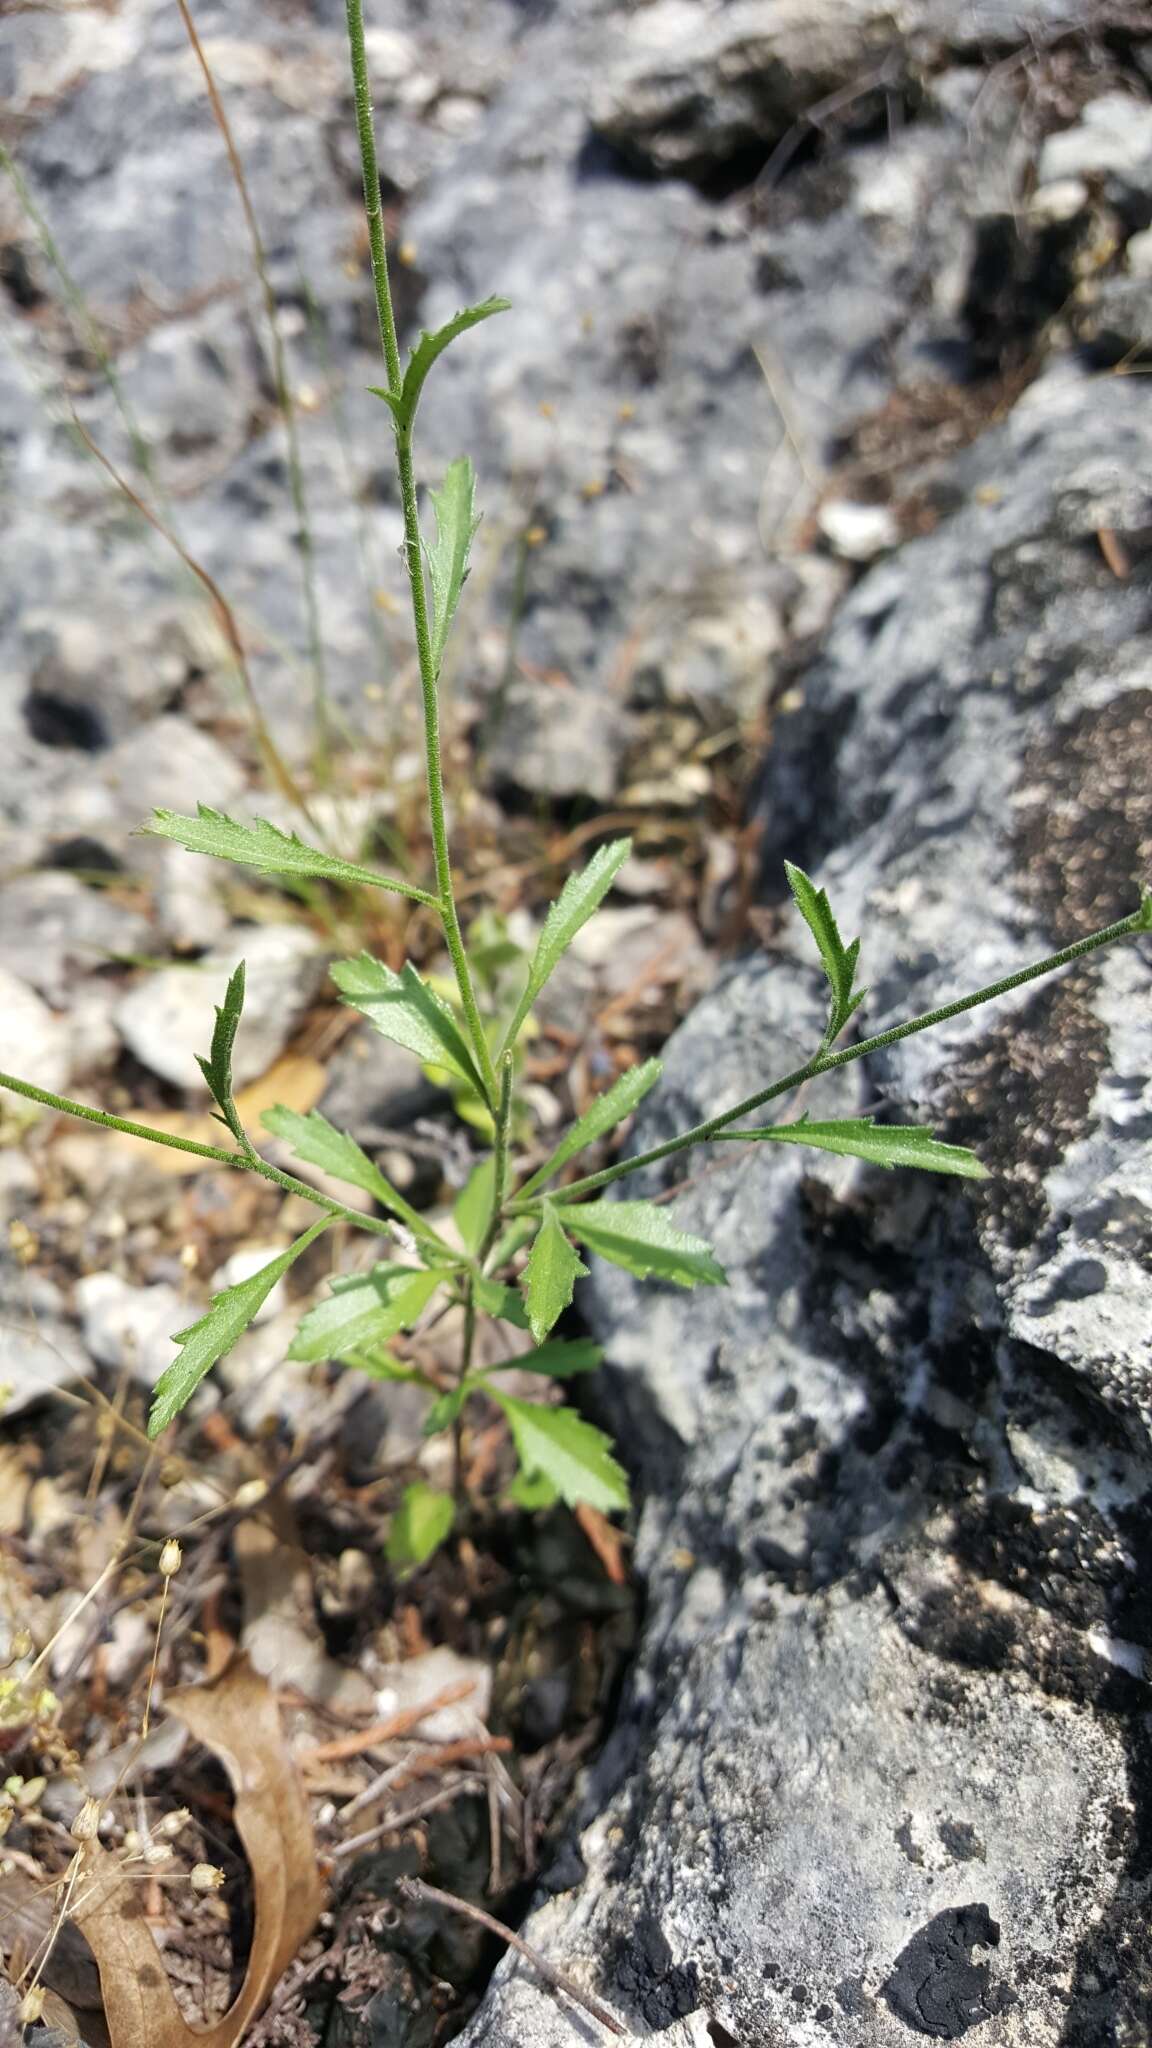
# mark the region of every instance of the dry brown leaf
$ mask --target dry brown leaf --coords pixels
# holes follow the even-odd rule
[[[223,1762],[233,1786],[235,1824],[249,1860],[254,1894],[254,1928],[248,1968],[241,1991],[227,2014],[206,2029],[190,2028],[181,2016],[145,1915],[141,1886],[99,1843],[87,1844],[73,1916],[96,1956],[112,2048],[234,2048],[315,1925],[324,1902],[315,1841],[303,1789],[282,1732],[274,1695],[245,1659],[238,1659],[218,1681],[168,1695],[167,1710]]]
[[[64,1878],[38,1880],[18,1868],[0,1875],[0,1955],[16,1978],[36,1963],[51,1942],[50,1960],[42,1974],[45,1982],[71,2006],[91,2011],[100,2009],[100,1989],[92,1958],[77,1930],[65,1924],[52,1939]]]
[[[238,1092],[234,1100],[242,1122],[250,1130],[257,1130],[262,1113],[279,1103],[305,1114],[319,1102],[326,1085],[326,1071],[318,1061],[303,1055],[287,1055],[278,1060],[263,1076]],[[219,1122],[208,1112],[162,1112],[149,1118],[151,1127],[201,1143],[223,1146],[223,1136]],[[179,1176],[203,1172],[210,1164],[199,1157],[148,1144],[145,1140],[118,1134],[116,1143],[146,1155],[154,1171]]]

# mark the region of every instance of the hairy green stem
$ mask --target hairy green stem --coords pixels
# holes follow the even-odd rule
[[[818,1075],[851,1063],[999,997],[1060,968],[1110,943],[1152,928],[1152,900],[1146,897],[1140,909],[1126,918],[988,986],[839,1051],[821,1051],[805,1064],[729,1109],[664,1143],[568,1185],[549,1198],[559,1203],[577,1200],[631,1173],[698,1144],[705,1143],[738,1120]],[[539,1197],[507,1204],[506,1214],[531,1212],[539,1206]]]
[[[454,1418],[452,1428],[453,1466],[453,1490],[458,1520],[466,1512],[468,1503],[464,1467],[464,1418],[462,1408]],[[457,1384],[462,1385],[468,1378],[471,1370],[476,1328],[476,1310],[473,1279],[470,1275],[465,1284],[464,1309],[464,1327],[461,1351],[461,1363]]]
[[[513,1056],[507,1053],[500,1061],[499,1082],[500,1090],[498,1107],[495,1119],[493,1193],[491,1214],[478,1255],[481,1268],[497,1237],[503,1213],[506,1189],[512,1102]]]
[[[0,1086],[53,1110],[141,1140],[181,1151],[234,1170],[253,1171],[290,1193],[300,1195],[335,1218],[375,1234],[392,1235],[392,1225],[386,1220],[347,1208],[297,1178],[278,1169],[251,1150],[233,1153],[114,1115],[39,1088],[4,1072],[0,1072]]]
[[[404,551],[409,582],[423,706],[428,801],[440,913],[469,1034],[490,1109],[495,1113],[498,1091],[493,1064],[474,989],[455,902],[446,823],[436,673],[429,623],[410,427],[396,429],[396,460],[405,532]],[[388,269],[361,0],[345,0],[371,262],[381,343],[391,393],[398,399],[403,384]]]

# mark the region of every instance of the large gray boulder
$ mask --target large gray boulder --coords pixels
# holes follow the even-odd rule
[[[828,1078],[804,1106],[926,1119],[981,1151],[994,1177],[978,1188],[810,1157],[720,1148],[642,1175],[648,1194],[685,1184],[672,1213],[715,1243],[732,1285],[686,1297],[599,1267],[587,1300],[612,1362],[607,1412],[640,1468],[645,1497],[637,1551],[648,1603],[643,1645],[613,1743],[592,1774],[580,1848],[586,1874],[530,1920],[528,1934],[608,1997],[637,2037],[694,2013],[741,2048],[898,2048],[973,2032],[987,2048],[1131,2048],[1152,2038],[1149,1673],[1152,1010],[1149,947],[1134,944]],[[862,931],[872,1030],[992,979],[1132,907],[1152,866],[1148,655],[1152,432],[1140,388],[1057,368],[938,482],[939,527],[868,575],[845,606],[768,761],[762,798],[769,875],[785,849],[818,866],[847,932]],[[805,933],[784,913],[771,953],[734,966],[671,1042],[665,1081],[636,1138],[647,1146],[789,1069],[817,1042],[823,1004]],[[585,2037],[517,1963],[499,1978],[469,2039],[490,2048],[556,2048]]]

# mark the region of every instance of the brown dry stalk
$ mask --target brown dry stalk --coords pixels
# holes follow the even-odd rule
[[[394,1789],[405,1789],[423,1776],[432,1775],[458,1762],[477,1757],[509,1753],[513,1747],[509,1737],[484,1735],[451,1742],[413,1758],[393,1781]]]
[[[258,745],[268,771],[280,791],[313,825],[306,799],[275,744],[257,697],[240,632],[232,609],[212,576],[187,550],[173,531],[132,487],[90,435],[74,412],[73,423],[86,446],[140,515],[168,543],[205,590],[240,677]]]

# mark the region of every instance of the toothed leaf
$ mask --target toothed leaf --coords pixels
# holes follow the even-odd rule
[[[424,543],[432,597],[431,646],[434,671],[439,674],[450,629],[467,574],[471,543],[480,521],[475,511],[475,475],[469,458],[459,458],[448,467],[440,490],[429,493],[435,519],[436,535],[432,544]]]
[[[595,1100],[570,1129],[550,1157],[524,1185],[520,1192],[521,1196],[531,1195],[542,1184],[556,1175],[569,1161],[628,1116],[662,1076],[663,1069],[660,1060],[652,1059],[620,1075],[617,1081]]]
[[[222,1005],[218,1006],[209,1057],[196,1055],[197,1063],[224,1122],[243,1149],[247,1147],[247,1140],[233,1097],[232,1054],[243,1007],[245,990],[245,963],[241,961],[230,978]]]
[[[630,1502],[626,1475],[613,1457],[611,1440],[569,1408],[544,1406],[522,1401],[491,1387],[490,1391],[506,1414],[520,1463],[528,1477],[543,1476],[570,1507],[584,1502],[604,1512],[626,1509]]]
[[[476,1305],[482,1312],[494,1319],[506,1321],[525,1329],[529,1328],[526,1308],[514,1289],[487,1277],[477,1277],[473,1283],[473,1294]]]
[[[521,1468],[507,1487],[506,1496],[509,1502],[525,1511],[532,1512],[546,1510],[554,1506],[559,1498],[556,1488],[544,1474],[538,1473],[530,1476]]]
[[[858,937],[845,947],[825,890],[817,887],[798,866],[785,861],[785,869],[794,900],[816,942],[830,987],[830,1004],[823,1044],[830,1045],[840,1033],[866,995],[865,988],[853,992],[860,947]]]
[[[567,1230],[589,1249],[641,1278],[657,1278],[685,1287],[726,1284],[726,1275],[705,1241],[675,1228],[664,1208],[642,1201],[560,1205],[557,1211]]]
[[[478,1252],[491,1219],[495,1182],[495,1154],[488,1154],[473,1170],[464,1188],[454,1203],[453,1216],[463,1244],[470,1253]]]
[[[600,849],[584,869],[570,877],[546,917],[530,967],[528,981],[505,1039],[505,1047],[513,1045],[533,1004],[565,951],[607,894],[617,873],[631,853],[631,840],[622,838]]]
[[[305,1314],[297,1328],[287,1355],[290,1359],[313,1362],[346,1358],[371,1346],[381,1346],[415,1322],[445,1277],[442,1272],[380,1263],[369,1273],[333,1279],[331,1294]]]
[[[295,833],[287,834],[265,819],[243,824],[201,803],[196,818],[161,809],[154,810],[151,822],[142,828],[147,834],[172,840],[191,851],[216,857],[272,874],[314,878],[382,888],[423,903],[436,901],[428,892],[401,880],[308,847]]]
[[[429,1559],[451,1533],[455,1515],[453,1498],[421,1481],[407,1487],[392,1521],[386,1545],[388,1559],[400,1578],[406,1577]]]
[[[389,405],[399,432],[407,432],[412,426],[425,379],[438,357],[458,336],[496,314],[510,309],[510,301],[494,295],[485,301],[460,310],[439,329],[422,333],[408,360],[398,394],[379,387],[368,388]]]
[[[469,1049],[451,1011],[408,962],[399,975],[366,952],[354,958],[334,963],[330,971],[346,1002],[366,1016],[383,1037],[404,1047],[428,1064],[447,1071],[484,1095],[484,1091]]]
[[[337,1129],[316,1109],[306,1115],[280,1104],[263,1113],[262,1124],[271,1135],[287,1142],[298,1158],[371,1195],[382,1207],[402,1221],[418,1236],[435,1241],[435,1233],[422,1216],[409,1204],[350,1135]]]
[[[250,1277],[215,1295],[206,1314],[172,1339],[182,1349],[158,1380],[148,1421],[148,1436],[155,1439],[183,1408],[210,1369],[235,1345],[271,1292],[292,1264],[328,1225],[330,1218],[322,1218],[287,1249]]]
[[[486,1370],[492,1372],[519,1370],[560,1379],[595,1370],[603,1360],[603,1348],[589,1340],[558,1340],[547,1341],[528,1352],[511,1357]]]
[[[839,1121],[811,1122],[802,1118],[794,1124],[719,1133],[722,1139],[778,1142],[809,1146],[836,1154],[857,1157],[884,1168],[911,1167],[974,1179],[988,1178],[987,1170],[970,1150],[938,1141],[930,1130],[921,1127],[892,1125],[877,1126],[871,1117]]]
[[[542,1344],[559,1317],[572,1300],[575,1280],[588,1271],[565,1233],[558,1211],[546,1202],[542,1221],[521,1279],[530,1329],[538,1344]]]

